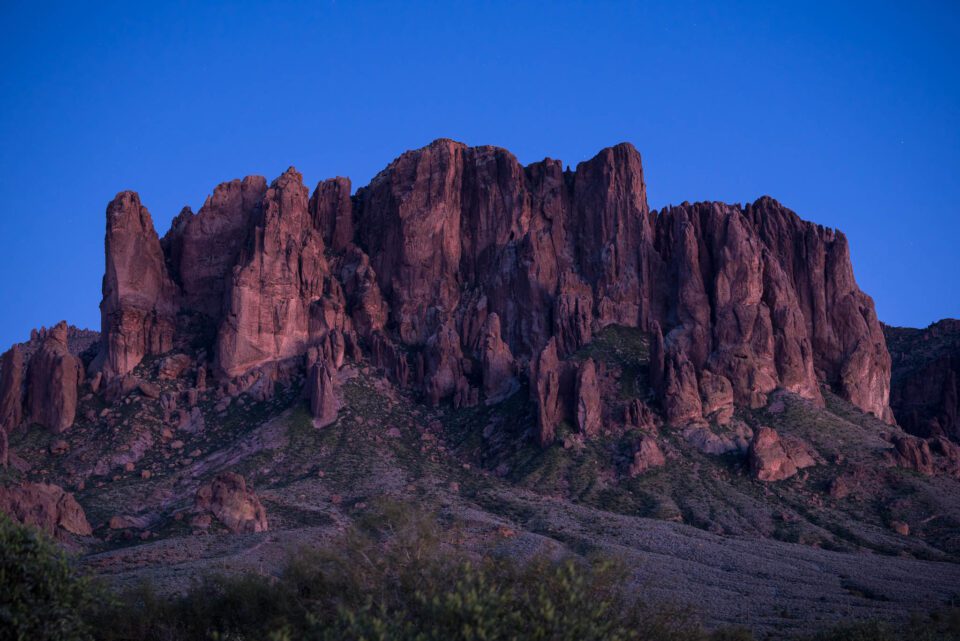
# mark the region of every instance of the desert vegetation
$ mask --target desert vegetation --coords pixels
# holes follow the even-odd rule
[[[755,636],[746,628],[703,629],[694,610],[663,603],[647,603],[629,585],[622,567],[610,558],[517,559],[493,556],[476,558],[449,544],[440,534],[434,517],[408,505],[383,501],[332,545],[294,550],[279,573],[206,574],[181,594],[159,594],[148,582],[118,594],[86,576],[57,544],[41,533],[0,517],[0,638],[109,641],[316,640],[350,639],[375,641],[520,640],[751,641]],[[897,629],[877,622],[844,625],[807,637],[807,641],[925,641],[960,638],[960,611],[947,609]]]

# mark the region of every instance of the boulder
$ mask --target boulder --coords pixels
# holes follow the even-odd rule
[[[160,363],[158,369],[158,378],[162,380],[174,380],[180,378],[183,373],[192,366],[192,360],[190,356],[186,354],[174,354],[163,359]]]
[[[763,481],[772,482],[786,479],[791,477],[797,473],[797,467],[784,448],[778,433],[774,429],[767,427],[761,427],[756,433],[751,443],[748,454],[750,469],[756,479]]]
[[[243,477],[233,472],[224,472],[215,477],[211,482],[200,487],[195,498],[195,509],[201,512],[209,511],[233,533],[245,533],[264,532],[268,530],[267,516],[264,508],[255,493],[248,488]]]
[[[142,395],[150,399],[156,399],[160,398],[161,392],[161,388],[157,384],[150,382],[141,380],[138,385],[138,389]]]
[[[667,462],[661,449],[654,438],[650,436],[642,436],[639,440],[629,468],[629,477],[635,477],[641,475],[651,469],[663,466]]]
[[[703,416],[721,425],[729,424],[733,416],[734,408],[734,398],[732,385],[728,379],[721,375],[712,374],[709,370],[702,370],[699,385]]]
[[[936,470],[935,461],[928,442],[923,439],[907,436],[896,436],[892,439],[897,463],[903,467],[909,468],[928,476],[935,474]]]
[[[52,455],[56,456],[60,456],[68,452],[70,448],[69,442],[61,439],[52,441],[49,447],[49,451]]]
[[[81,506],[77,503],[72,494],[55,485],[39,483],[24,483],[18,486],[0,487],[0,510],[7,514],[19,522],[36,527],[50,534],[60,535],[64,533],[86,536],[92,535],[92,529]]]

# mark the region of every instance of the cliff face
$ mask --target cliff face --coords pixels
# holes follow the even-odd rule
[[[899,424],[907,431],[925,438],[942,436],[960,442],[960,320],[946,318],[923,329],[902,328],[883,326],[893,363],[891,386],[891,405]]]
[[[107,379],[127,374],[147,355],[164,353],[172,348],[179,300],[179,289],[170,276],[163,251],[149,212],[142,206],[137,193],[126,191],[117,195],[107,208],[107,226],[105,242],[106,268],[103,280],[103,298],[100,306],[102,348],[94,365]]]
[[[79,390],[84,381],[84,371],[79,354],[91,346],[99,337],[96,333],[71,327],[63,321],[52,328],[34,330],[28,342],[13,345],[0,359],[0,432],[8,433],[24,424],[37,424],[55,432],[61,432],[73,425],[76,416]]]
[[[94,366],[109,377],[125,374],[146,355],[166,352],[177,336],[177,312],[198,312],[217,330],[212,360],[224,380],[302,357],[314,346],[325,362],[315,369],[330,379],[345,355],[368,358],[398,383],[420,390],[432,404],[448,398],[458,405],[502,398],[525,376],[539,411],[539,440],[548,444],[558,421],[571,418],[587,432],[596,430],[601,415],[594,402],[597,374],[565,359],[591,341],[594,333],[611,324],[647,331],[655,348],[651,374],[665,419],[679,424],[730,411],[728,396],[739,406],[762,407],[771,391],[781,387],[820,404],[820,384],[827,384],[858,407],[888,421],[890,360],[870,298],[856,288],[844,235],[807,222],[769,197],[745,207],[715,203],[685,204],[658,212],[649,211],[640,156],[629,143],[608,148],[570,172],[551,159],[524,167],[506,150],[439,140],[424,148],[403,154],[351,198],[349,181],[340,178],[320,183],[310,198],[299,173],[290,169],[270,185],[255,176],[221,185],[196,216],[185,210],[161,243],[136,195],[125,191],[108,207],[107,270],[104,283],[102,351]]]

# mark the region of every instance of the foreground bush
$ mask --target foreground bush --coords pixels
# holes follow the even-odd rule
[[[203,577],[182,596],[159,596],[147,585],[110,599],[77,574],[56,546],[44,536],[0,518],[0,639],[135,641],[507,641],[752,641],[752,633],[741,628],[706,633],[689,610],[639,603],[627,585],[627,576],[617,565],[604,560],[533,560],[522,563],[506,558],[465,559],[462,551],[445,546],[437,532],[435,520],[410,508],[384,502],[335,546],[298,551],[276,577],[253,574]],[[845,626],[810,637],[804,641],[960,641],[960,613],[954,610],[916,619],[899,631],[875,622]]]
[[[368,520],[328,550],[305,550],[293,555],[280,576],[207,577],[180,598],[159,599],[147,588],[126,594],[119,603],[103,613],[99,636],[103,641],[222,639],[413,641],[485,641],[489,640],[598,641],[694,641],[708,638],[687,611],[665,608],[646,608],[628,596],[624,575],[616,565],[603,561],[550,561],[539,559],[526,563],[492,558],[468,561],[439,542],[433,519],[401,506],[382,504]]]
[[[0,512],[0,638],[21,641],[47,640],[54,641],[80,641],[91,638],[90,629],[85,620],[96,600],[95,586],[76,571],[59,545],[37,530],[15,523]]]

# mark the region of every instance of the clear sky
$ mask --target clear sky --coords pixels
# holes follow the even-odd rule
[[[0,242],[0,347],[25,338],[33,327],[65,320],[98,329],[105,206],[118,190],[137,189],[162,234],[183,204],[198,208],[217,183],[252,173],[274,178],[293,163],[311,188],[322,178],[346,174],[359,187],[401,152],[440,137],[507,147],[526,163],[550,156],[574,164],[619,141],[632,141],[643,155],[651,206],[706,199],[746,202],[769,193],[809,220],[844,230],[850,241],[858,283],[875,298],[882,321],[916,327],[960,312],[960,8],[956,0],[897,2],[782,2],[502,3],[230,2],[37,3],[4,1],[0,5]]]

